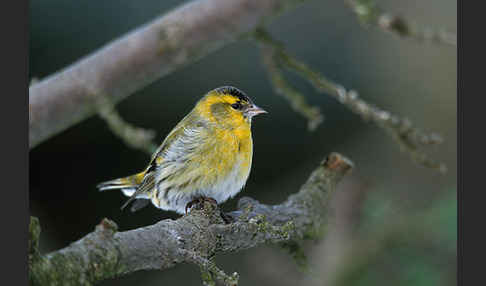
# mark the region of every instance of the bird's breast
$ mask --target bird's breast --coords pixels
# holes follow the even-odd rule
[[[238,147],[236,152],[237,154],[238,160],[241,164],[241,171],[242,175],[248,177],[252,162],[253,146],[250,128],[248,128],[244,130],[237,130],[235,133],[238,143]]]
[[[218,135],[218,143],[213,145],[212,156],[207,161],[209,165],[210,175],[206,178],[211,180],[205,190],[205,195],[212,197],[221,203],[234,196],[243,188],[249,176],[252,160],[252,143],[251,132],[228,130],[223,130]]]
[[[232,172],[235,168],[239,169],[237,173],[241,176],[247,177],[251,166],[252,156],[252,145],[251,130],[244,128],[229,130],[224,129],[216,131],[215,138],[215,142],[211,143],[212,154],[211,158],[207,158],[209,163],[215,171],[217,171],[220,175]]]

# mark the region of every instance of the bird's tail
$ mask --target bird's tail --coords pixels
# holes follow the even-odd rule
[[[126,177],[116,179],[100,183],[96,186],[100,191],[113,190],[121,190],[126,196],[130,196],[134,193],[137,188],[141,183],[145,175],[145,171]]]
[[[134,175],[122,178],[120,178],[104,182],[97,185],[98,191],[113,190],[121,190],[124,195],[131,198],[123,205],[121,209],[125,208],[129,203],[135,200],[136,201],[132,204],[131,211],[134,212],[145,207],[150,203],[150,199],[147,193],[142,192],[138,194],[136,193],[140,186],[143,191],[143,185],[141,186],[143,180],[145,176],[145,171],[143,171]]]

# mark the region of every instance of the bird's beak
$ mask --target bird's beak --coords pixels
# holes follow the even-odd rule
[[[268,113],[268,112],[257,106],[253,104],[248,108],[245,110],[245,114],[250,117],[252,117],[259,114]]]

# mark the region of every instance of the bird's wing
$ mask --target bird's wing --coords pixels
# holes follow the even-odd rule
[[[142,182],[134,193],[121,208],[123,209],[139,195],[151,191],[156,185],[156,180],[159,169],[172,163],[183,161],[197,150],[198,144],[200,147],[204,136],[200,136],[206,132],[208,123],[201,118],[193,115],[192,111],[173,129],[153,155],[149,164],[145,171],[145,174]]]
[[[207,127],[208,123],[201,117],[196,115],[194,111],[192,111],[177,124],[167,136],[162,143],[154,153],[149,164],[147,168],[147,172],[155,170],[158,165],[164,161],[168,159],[167,154],[169,150],[173,151],[176,149],[181,147],[180,144],[183,143],[188,143],[188,145],[197,144],[199,137],[201,131]],[[164,160],[160,160],[161,157]]]

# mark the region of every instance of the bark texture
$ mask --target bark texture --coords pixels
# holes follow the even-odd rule
[[[104,218],[93,232],[64,248],[42,256],[37,250],[40,228],[38,220],[33,218],[30,225],[31,241],[29,252],[29,274],[32,285],[91,285],[102,280],[127,274],[139,270],[166,269],[185,262],[196,264],[217,276],[217,269],[210,259],[220,253],[243,250],[265,243],[290,243],[307,239],[316,239],[324,234],[327,223],[327,205],[336,185],[346,173],[352,169],[352,163],[340,154],[331,153],[312,173],[307,181],[296,194],[291,195],[286,201],[278,205],[267,205],[250,198],[239,199],[238,210],[228,214],[235,219],[231,224],[224,223],[217,207],[207,202],[198,209],[191,210],[189,214],[176,220],[163,220],[153,225],[118,233],[116,223]],[[232,280],[222,273],[223,279]]]
[[[210,53],[243,36],[265,22],[269,22],[275,16],[302,1],[296,0],[200,0],[189,2],[118,39],[57,73],[30,86],[29,91],[29,147],[32,148],[50,137],[96,113],[96,100],[103,96],[109,97],[112,102],[116,103],[158,79],[188,64],[196,61]]]

